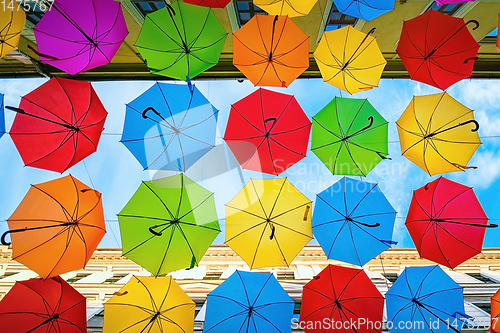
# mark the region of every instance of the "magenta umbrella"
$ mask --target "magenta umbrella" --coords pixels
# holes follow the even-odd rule
[[[35,51],[40,57],[41,61],[60,69],[72,75],[110,63],[115,54],[128,33],[125,21],[120,3],[112,0],[57,0],[36,25],[34,31],[39,51]]]
[[[472,2],[475,0],[436,0],[436,3],[439,5],[451,4],[455,3]]]

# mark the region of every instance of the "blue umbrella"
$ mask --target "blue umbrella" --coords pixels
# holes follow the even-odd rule
[[[230,332],[261,333],[280,333],[291,332],[291,322],[293,314],[294,302],[276,280],[273,274],[237,271],[208,295],[204,327],[203,333],[226,333]]]
[[[391,241],[396,213],[377,185],[344,177],[339,181],[317,195],[312,219],[313,233],[329,259],[333,259],[362,266],[395,243]]]
[[[389,324],[388,327],[391,332],[397,331],[412,332],[442,332],[451,331],[459,332],[466,320],[471,317],[465,314],[463,294],[463,289],[446,274],[438,265],[434,266],[407,267],[386,294],[387,318]]]
[[[185,171],[215,146],[217,119],[218,112],[202,94],[197,88],[190,84],[186,85],[157,83],[130,103],[127,104],[124,127],[121,141],[142,165],[145,170],[162,170]]]
[[[364,20],[369,21],[385,13],[394,9],[395,0],[334,0],[334,4],[341,13],[359,18]]]
[[[0,139],[5,133],[5,128],[4,109],[4,95],[0,93],[1,98],[0,113]]]

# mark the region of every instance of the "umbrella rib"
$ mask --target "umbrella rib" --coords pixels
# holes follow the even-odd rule
[[[197,139],[194,137],[186,134],[182,132],[180,132],[178,137],[180,138],[181,135],[183,135],[187,137],[188,138],[203,144],[213,147],[215,147],[216,146],[212,143],[208,143],[204,141]]]
[[[282,250],[277,239],[277,235],[275,234],[273,238],[275,240],[276,244],[277,245],[281,255],[284,261],[286,266],[289,267],[290,265],[290,264],[287,260],[285,255]],[[255,301],[254,304],[256,301],[255,299]],[[260,296],[260,293],[259,294]]]
[[[258,52],[250,48],[245,44],[234,34],[233,33],[233,38],[234,38],[240,42],[243,46],[253,53],[263,58],[264,59],[266,59],[266,55]],[[240,64],[237,65],[241,66]]]
[[[264,316],[259,313],[257,312],[259,311],[254,311],[255,315],[267,322],[277,330],[278,332],[283,333],[275,324],[270,321]]]
[[[234,104],[231,105],[233,106],[231,106],[234,111],[236,111],[237,114],[250,125],[258,131],[262,133],[262,135],[266,135],[265,134],[262,130],[257,127],[251,122],[246,119],[236,108]]]
[[[119,141],[123,143],[126,142],[137,142],[141,141],[152,140],[166,137],[167,136],[172,136],[175,132],[171,131],[173,132],[167,132],[154,136],[150,137],[146,137],[142,138],[134,139],[121,140]]]
[[[61,117],[49,110],[39,104],[36,103],[30,100],[25,96],[22,99],[28,102],[29,103],[34,105],[40,109],[45,111],[51,115],[55,117],[67,125],[71,125],[70,123]]]
[[[155,197],[159,200],[171,217],[173,220],[174,218],[174,216],[170,211],[168,207],[159,196],[147,183],[143,181],[142,183],[149,189],[151,193],[153,193]]]
[[[442,230],[458,241],[464,245],[477,252],[478,253],[480,253],[482,251],[475,248],[463,241],[459,239],[454,235],[452,234],[445,228],[442,225],[438,224],[437,224]],[[436,235],[436,241],[438,244],[439,247],[439,243],[437,241],[437,233]],[[449,261],[446,258],[447,262]],[[444,252],[443,255],[444,257]]]
[[[262,286],[259,292],[251,305],[252,308],[254,308],[258,300],[258,299],[262,293],[263,290],[271,278],[272,274],[269,274],[267,279]]]
[[[230,316],[223,319],[211,327],[205,330],[207,331],[204,332],[209,332],[214,328],[219,325],[230,319],[235,318],[242,315],[247,313],[249,311],[247,310],[236,314],[234,314]],[[245,321],[243,323],[247,320],[245,318]],[[248,316],[245,317],[248,318]]]
[[[193,212],[194,210],[202,205],[206,202],[215,195],[213,194],[215,193],[211,193],[210,195],[197,205],[189,211],[180,217],[178,217],[179,220],[183,219],[185,217],[189,214]]]
[[[197,126],[211,119],[212,118],[216,118],[219,112],[219,110],[214,111],[216,112],[212,112],[212,114],[203,120],[199,122],[185,127],[181,127],[183,123],[182,122],[179,126],[179,131],[183,131]]]
[[[313,202],[309,201],[296,207],[283,212],[271,218],[274,219],[283,216],[285,214],[300,208],[306,206],[313,204],[311,203]]]
[[[294,232],[311,239],[314,237],[311,236],[298,231],[286,226],[279,223],[273,221],[273,225],[274,224],[276,225],[284,228]]]
[[[168,122],[165,118],[161,117],[162,118],[162,122],[160,122],[156,120],[149,117],[147,117],[147,120],[149,120],[159,125],[169,129],[172,129],[174,126],[169,123]],[[126,104],[127,108],[129,108],[141,115],[142,115],[142,112],[139,111],[129,104]],[[167,107],[169,110],[170,111],[168,104],[167,103]],[[167,123],[167,125],[163,124],[163,122]],[[173,121],[172,114],[171,116],[171,117]],[[164,98],[165,100],[165,97]]]
[[[218,295],[212,294],[211,297],[216,297],[228,300],[229,301],[231,301],[245,309],[248,310],[248,306],[244,305],[244,304],[233,299],[232,298],[220,295]]]
[[[153,20],[147,15],[146,14],[145,20],[148,20],[156,26],[158,30],[160,30],[163,34],[165,36],[173,42],[181,49],[183,49],[183,45],[171,37],[170,34],[165,31]],[[172,17],[172,21],[174,24],[177,30],[177,27]],[[182,38],[179,32],[179,36],[181,39],[181,41],[183,41]],[[140,47],[140,46],[136,44],[136,46]]]
[[[349,144],[347,143],[346,142],[345,147],[349,155],[355,166],[359,171],[361,174],[361,175],[366,177],[366,175],[361,169],[357,162],[355,161],[349,148]]]
[[[349,216],[350,217],[352,217],[352,215],[355,211],[366,198],[377,186],[377,184],[374,184],[370,189],[370,190],[365,193],[361,199],[362,200],[359,200],[355,207],[350,211]]]
[[[189,248],[192,255],[195,260],[197,266],[199,264],[199,260],[194,253],[194,252],[184,232],[180,226],[177,226],[181,234],[186,242],[186,243]]]
[[[254,183],[252,179],[251,178],[250,182],[252,185],[252,189],[253,187],[256,196],[264,214],[265,218],[266,219],[270,218],[271,213],[272,215],[272,209],[271,212],[268,216],[260,199],[260,197],[259,193],[258,193]]]
[[[319,122],[313,117],[313,122],[314,122],[324,129],[325,130],[337,138],[340,139],[342,138],[342,133],[340,136],[336,134],[336,133],[328,129]]]
[[[474,111],[470,110],[469,111],[451,120],[440,127],[436,129],[431,133],[430,134],[439,132],[443,132],[443,129],[449,125],[450,125],[454,122],[459,120],[461,118],[467,116],[473,112]],[[446,128],[445,130],[447,130]]]
[[[68,210],[53,196],[47,192],[40,188],[35,185],[31,185],[33,188],[39,191],[47,196],[56,202],[60,207],[62,211],[67,219],[65,222],[72,222],[68,219],[71,217],[72,219],[72,216]]]
[[[153,166],[165,153],[168,149],[169,147],[178,135],[172,135],[169,140],[167,144],[164,148],[162,152],[158,155],[159,156],[148,165],[146,167],[144,170],[146,170]]]
[[[113,306],[124,306],[136,308],[145,312],[150,315],[152,315],[154,314],[153,310],[151,310],[147,308],[134,304],[128,303],[111,303],[106,305]]]
[[[442,155],[438,150],[434,143],[432,137],[431,139],[426,141],[429,143],[427,144],[431,146],[431,147],[443,160],[447,162],[451,165],[460,170],[463,171],[463,169],[465,168],[461,167],[455,163],[452,162]]]
[[[265,223],[264,227],[258,242],[256,247],[255,250],[251,264],[249,265],[250,267],[250,269],[252,269],[255,262],[255,261],[259,247],[265,232],[266,232],[267,226],[270,224],[266,223]]]
[[[305,37],[307,38],[305,39],[297,45],[288,51],[275,55],[273,55],[273,60],[279,59],[280,58],[291,53],[297,49],[305,43],[309,41],[309,37]],[[307,68],[309,66],[304,66],[296,67],[283,64],[284,66],[294,68],[302,68],[306,67]]]
[[[300,130],[304,128],[312,126],[310,122],[309,124],[303,125],[294,129],[289,130],[281,132],[276,133],[272,133],[273,136],[277,135],[288,134],[293,132],[296,131]]]
[[[49,277],[59,264],[67,251],[69,247],[69,245],[73,237],[73,235],[75,232],[74,228],[67,228],[68,230],[68,232],[66,236],[66,241],[65,248],[63,252],[48,274]]]
[[[313,230],[315,228],[321,227],[332,223],[344,222],[345,220],[343,217],[342,219],[332,220],[324,222],[317,224],[316,224],[313,226]]]
[[[234,209],[240,212],[243,212],[258,218],[261,219],[266,220],[267,217],[263,217],[253,213],[249,212],[244,209],[237,208],[229,205],[226,205],[226,207],[228,207],[232,209]]]

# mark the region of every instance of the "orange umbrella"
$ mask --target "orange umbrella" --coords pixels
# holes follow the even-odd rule
[[[32,186],[18,207],[7,221],[10,229],[2,235],[1,240],[2,244],[9,245],[5,240],[6,234],[11,234],[13,246],[13,259],[23,264],[46,279],[52,277],[84,267],[101,240],[105,233],[105,226],[101,198],[101,194],[69,175],[55,180]]]
[[[500,289],[492,296],[491,301],[491,327],[490,325],[491,330],[489,331],[497,333],[500,332],[500,322],[498,321],[500,318]]]
[[[309,67],[309,37],[296,26],[288,16],[256,15],[240,29],[234,33],[234,43],[233,64],[256,86],[268,86],[287,87]]]

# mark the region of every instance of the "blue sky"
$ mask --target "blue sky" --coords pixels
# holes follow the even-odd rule
[[[108,232],[99,247],[121,247],[118,223],[116,216],[133,194],[142,181],[164,176],[169,174],[143,171],[141,166],[127,149],[119,142],[125,116],[125,104],[133,100],[155,83],[131,81],[127,82],[93,82],[94,88],[109,113],[98,151],[66,172],[74,176],[102,193]],[[382,161],[367,177],[366,181],[377,182],[398,214],[393,239],[398,242],[397,247],[415,247],[404,226],[404,219],[411,199],[412,191],[434,179],[407,160],[401,154],[395,122],[414,96],[441,92],[434,88],[408,80],[382,80],[379,88],[356,94],[352,98],[367,98],[385,119],[389,121],[389,152],[391,160]],[[444,175],[450,179],[473,187],[487,215],[492,219],[500,219],[500,111],[500,80],[465,80],[448,89],[449,94],[462,103],[475,111],[475,115],[481,126],[479,136],[499,136],[498,138],[483,138],[483,143],[469,163],[479,169]],[[6,219],[10,216],[32,184],[44,182],[60,177],[57,173],[25,167],[9,136],[0,138],[0,233],[7,229]],[[308,152],[308,156],[279,177],[286,177],[312,201],[314,196],[341,178],[331,175],[312,152]],[[200,81],[194,83],[219,111],[219,145],[225,128],[231,104],[251,93],[256,89],[247,81],[240,83],[232,81]],[[297,80],[288,88],[277,88],[272,90],[294,95],[310,118],[336,96],[350,97],[320,80]],[[221,225],[224,231],[224,206],[241,188],[248,179],[263,177],[259,173],[243,170],[234,169],[215,177],[203,180],[200,184],[214,192]],[[5,94],[5,105],[18,106],[20,97],[44,83],[45,79],[0,80],[0,92]],[[500,247],[500,228],[486,231],[484,247]],[[6,110],[7,129],[9,129],[15,113]],[[207,158],[203,162],[207,168],[213,167],[217,160]],[[223,233],[216,239],[216,243],[223,243],[224,237]]]

